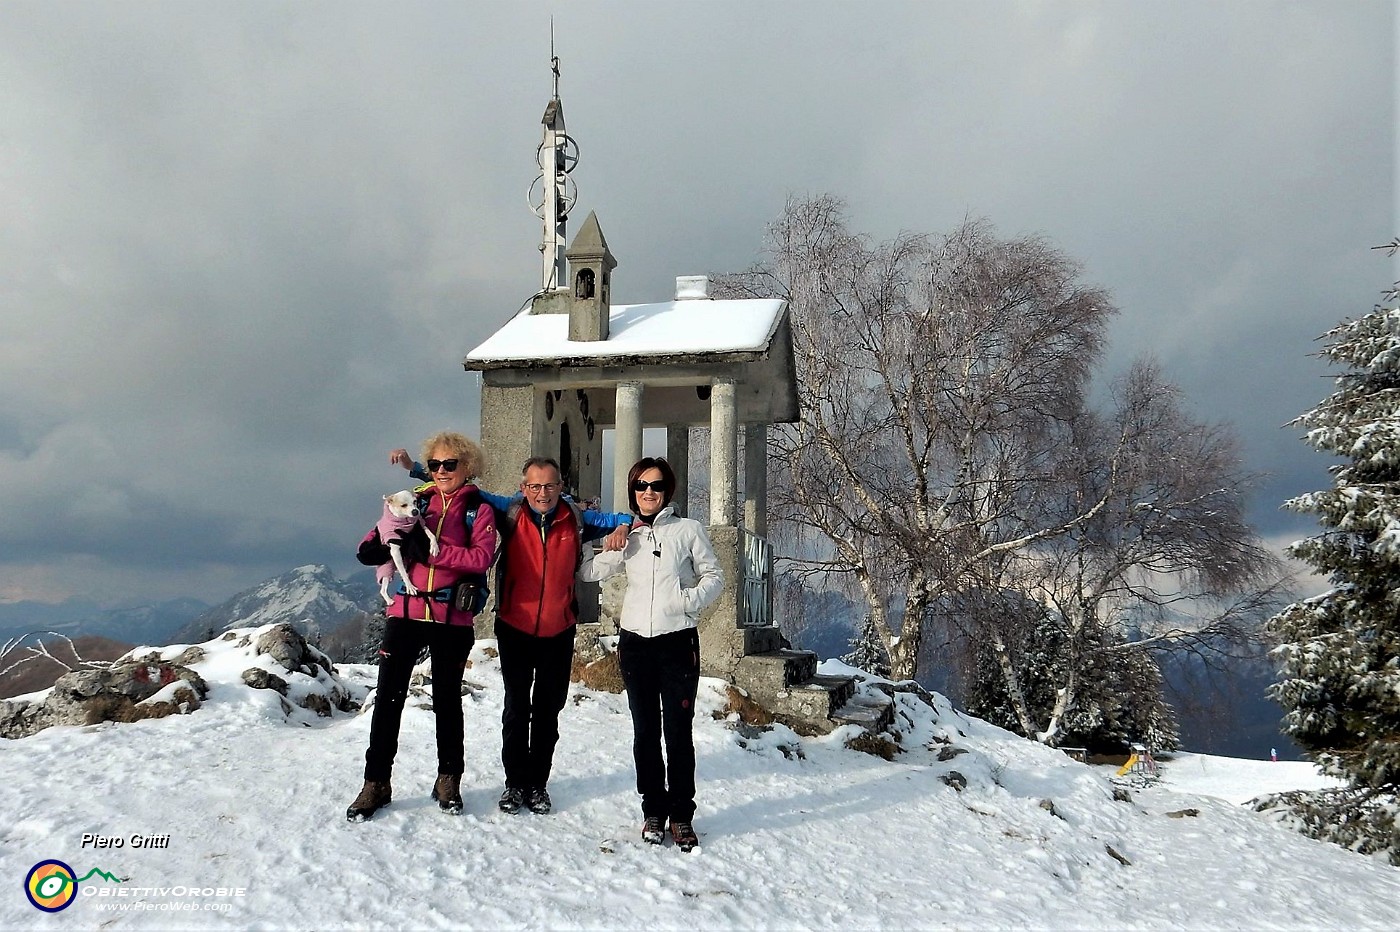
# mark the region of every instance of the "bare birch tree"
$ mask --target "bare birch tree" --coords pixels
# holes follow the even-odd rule
[[[1013,724],[1029,737],[1056,744],[1068,721],[1085,722],[1104,684],[1084,682],[1112,668],[1133,681],[1155,670],[1148,649],[1208,644],[1253,632],[1281,591],[1282,572],[1244,519],[1244,496],[1249,484],[1228,430],[1192,421],[1180,406],[1180,394],[1151,363],[1138,363],[1117,383],[1106,415],[1090,409],[1086,395],[1114,309],[1104,291],[1079,282],[1079,267],[1041,237],[1001,240],[984,221],[969,221],[940,238],[905,233],[879,244],[849,231],[838,198],[793,199],[769,230],[762,263],[718,282],[723,295],[785,298],[792,316],[802,415],[800,423],[770,433],[770,506],[784,540],[794,544],[785,561],[794,573],[840,578],[867,605],[867,629],[877,632],[895,678],[915,678],[926,631],[936,617],[950,621],[953,649],[960,658],[990,657]],[[1056,624],[1057,662],[1053,668],[1027,667],[1025,652],[1048,623]]]
[[[1112,411],[1106,419],[1087,413],[1075,427],[1069,470],[1048,497],[1061,496],[1060,514],[1079,515],[1088,503],[1103,505],[1091,519],[1016,555],[992,586],[1024,593],[1049,609],[1063,645],[1063,656],[1053,671],[1054,700],[1047,709],[1029,707],[1015,679],[1016,660],[1009,651],[994,650],[1007,695],[1024,734],[1054,744],[1069,714],[1079,708],[1087,670],[1102,669],[1110,654],[1130,655],[1155,650],[1201,650],[1254,639],[1282,596],[1288,578],[1279,560],[1268,551],[1246,519],[1246,500],[1253,478],[1245,472],[1232,434],[1222,426],[1195,421],[1182,409],[1179,389],[1164,379],[1156,364],[1139,360],[1114,386]],[[995,624],[986,636],[998,638]]]
[[[894,677],[915,677],[926,616],[941,597],[968,587],[989,565],[1086,522],[1102,509],[1106,495],[1068,516],[1046,506],[1046,478],[1060,473],[1073,425],[1083,410],[1090,372],[1099,358],[1107,322],[1115,312],[1104,291],[1080,283],[1078,266],[1041,237],[1000,240],[985,222],[969,221],[942,238],[903,234],[878,244],[847,230],[841,201],[826,196],[790,201],[768,234],[764,261],[747,272],[720,278],[721,294],[785,298],[791,310],[802,412],[800,424],[770,433],[771,506],[777,519],[820,535],[825,551],[794,558],[807,571],[844,574],[867,603],[870,623],[884,640]],[[889,609],[902,598],[902,619],[896,631]]]

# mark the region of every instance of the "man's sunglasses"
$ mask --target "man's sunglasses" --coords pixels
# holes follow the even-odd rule
[[[666,485],[665,480],[648,481],[637,480],[632,483],[632,490],[635,492],[651,491],[664,494]]]
[[[459,463],[457,458],[443,460],[429,459],[426,464],[430,473],[440,471],[451,473],[457,470]]]

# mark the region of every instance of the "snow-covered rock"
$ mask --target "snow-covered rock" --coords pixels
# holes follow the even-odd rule
[[[187,667],[159,658],[136,660],[124,658],[106,667],[73,671],[62,676],[36,700],[21,699],[0,703],[0,738],[21,738],[56,725],[91,725],[106,722],[130,722],[195,711],[207,694],[207,686],[199,675]]]

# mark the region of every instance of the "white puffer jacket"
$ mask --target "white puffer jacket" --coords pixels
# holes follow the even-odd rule
[[[696,520],[676,516],[669,504],[657,516],[651,526],[639,521],[632,526],[625,550],[599,553],[581,568],[579,576],[587,581],[601,581],[626,569],[627,581],[620,622],[621,628],[647,638],[696,627],[700,612],[718,597],[723,588],[724,579],[705,528]]]

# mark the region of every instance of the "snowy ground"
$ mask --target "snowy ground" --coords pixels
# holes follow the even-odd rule
[[[1302,837],[1237,803],[1260,792],[1323,784],[1309,765],[1182,755],[1164,764],[1161,783],[1132,790],[1132,802],[1114,802],[1108,770],[1083,765],[950,710],[903,700],[898,723],[906,750],[893,763],[842,748],[841,736],[803,740],[781,729],[750,741],[708,715],[721,702],[717,682],[704,681],[697,727],[700,849],[688,854],[641,844],[625,698],[573,688],[551,788],[557,811],[547,816],[498,813],[500,680],[480,643],[468,674],[466,814],[446,817],[426,798],[435,772],[431,712],[412,707],[405,716],[392,805],[365,824],[347,824],[343,811],[359,787],[368,715],[283,715],[276,695],[237,682],[248,657],[216,652],[196,668],[212,685],[208,703],[191,715],[125,725],[54,729],[0,746],[0,868],[9,892],[0,896],[0,929],[358,929],[362,928],[585,929],[1050,929],[1395,928],[1400,925],[1400,869]],[[62,860],[81,881],[70,907],[49,915],[29,904],[22,884],[34,864]],[[84,833],[125,839],[121,849],[83,846]],[[169,836],[168,847],[132,847],[135,836]],[[961,793],[940,780],[952,770],[968,779]],[[965,752],[944,763],[935,752],[944,746]]]

